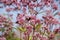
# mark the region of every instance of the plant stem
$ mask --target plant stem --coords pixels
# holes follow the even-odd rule
[[[33,40],[34,40],[34,38],[35,26],[33,28]]]
[[[28,35],[28,40],[29,40],[29,33]]]

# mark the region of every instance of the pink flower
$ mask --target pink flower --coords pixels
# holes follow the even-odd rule
[[[31,1],[36,2],[38,0],[33,0]]]
[[[46,37],[42,37],[40,40],[48,40]]]
[[[29,3],[28,7],[29,5],[29,8],[33,9],[34,7],[32,3]]]
[[[22,24],[26,21],[23,19],[19,19],[18,22],[20,24]]]
[[[12,11],[12,8],[6,8],[7,13],[8,12]]]
[[[36,19],[36,23],[40,24],[41,23],[39,19]]]
[[[46,14],[49,15],[47,14],[51,14],[52,11],[50,10],[46,10]]]
[[[42,7],[44,5],[42,3],[38,3],[37,5],[38,7]]]
[[[25,16],[23,15],[25,14],[18,14],[17,17],[17,19],[19,19]]]
[[[60,12],[58,12],[59,17],[60,16]]]
[[[36,16],[32,15],[31,14],[30,18],[36,20]]]
[[[42,0],[42,2],[46,5],[50,4],[48,3],[53,3],[55,1],[53,0]]]
[[[21,9],[20,5],[17,5],[17,9],[20,10]]]
[[[42,37],[41,34],[37,33],[36,36],[40,38]]]
[[[6,40],[6,38],[4,37],[0,37],[0,40]]]
[[[56,19],[52,19],[52,23],[55,24],[59,24],[59,21]]]
[[[31,28],[33,27],[28,25],[26,28],[27,29],[27,33],[30,34],[31,33],[33,28]]]
[[[54,33],[50,33],[49,38],[49,39],[53,39],[55,37]]]
[[[6,17],[2,15],[0,15],[0,21],[2,24],[5,20],[6,22]]]
[[[30,20],[31,24],[34,25],[36,24],[36,20]]]
[[[60,27],[55,29],[54,28],[54,33],[60,33]]]
[[[59,21],[55,19],[52,15],[47,15],[49,16],[43,16],[43,18],[46,24],[59,24]]]
[[[25,20],[24,14],[18,14],[17,18],[17,22],[18,24],[22,24],[26,21]]]
[[[26,12],[26,8],[24,6],[23,8],[23,12]]]
[[[44,30],[48,30],[48,27],[46,26],[42,28],[46,29]]]
[[[58,9],[58,5],[57,4],[53,4],[52,7],[53,9],[57,10]]]

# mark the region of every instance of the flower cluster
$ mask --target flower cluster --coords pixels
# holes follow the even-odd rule
[[[60,40],[60,13],[59,10],[60,10],[59,6],[60,8],[59,4],[60,6],[60,1],[58,0],[0,0],[0,4],[4,4],[2,5],[0,5],[0,8],[5,8],[7,13],[8,13],[8,15],[0,14],[0,40]],[[20,13],[17,13],[17,16],[14,15],[15,13],[11,15],[10,16],[10,12],[14,12],[15,11]],[[14,16],[16,19],[17,20],[14,20]]]

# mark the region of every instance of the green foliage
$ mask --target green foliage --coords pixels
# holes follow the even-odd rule
[[[18,27],[18,30],[22,31],[20,32],[25,32],[26,30],[26,28],[22,27]]]
[[[56,34],[56,36],[57,40],[60,39],[60,34]]]
[[[40,32],[41,24],[37,24],[35,28],[38,32],[39,30]]]
[[[6,30],[4,28],[0,28],[0,31],[4,32]]]
[[[13,36],[13,32],[10,32],[8,36],[7,35],[6,40],[21,40],[18,38]]]
[[[29,40],[32,40],[32,36],[29,36]]]

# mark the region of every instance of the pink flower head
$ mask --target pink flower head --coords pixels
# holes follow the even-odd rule
[[[23,12],[26,12],[26,8],[24,6],[23,8]]]
[[[38,3],[37,5],[38,7],[42,7],[44,5],[42,3]]]
[[[54,33],[50,33],[49,38],[49,39],[53,39],[55,37]]]
[[[6,17],[2,15],[0,15],[0,21],[1,23],[5,21],[6,21]]]
[[[8,12],[12,11],[12,8],[6,8],[7,13]]]
[[[39,19],[36,19],[36,23],[40,24],[41,23]]]
[[[48,40],[46,37],[42,37],[40,40]]]
[[[25,14],[20,13],[22,14],[18,14],[17,17],[19,19],[25,16],[23,15]]]
[[[23,19],[19,19],[18,22],[20,24],[22,24],[26,21]]]
[[[54,25],[55,24],[59,24],[59,21],[55,19],[55,20],[52,21]]]
[[[28,24],[27,29],[32,29],[32,26],[29,26]]]
[[[53,3],[55,1],[51,0],[42,0],[42,2],[46,5],[50,4],[48,3]]]
[[[57,10],[58,9],[58,5],[57,4],[53,4],[52,7],[53,9]]]
[[[30,20],[31,24],[34,25],[36,24],[36,20]]]
[[[46,26],[42,28],[46,29],[44,30],[48,30],[48,27]]]
[[[46,10],[46,13],[47,15],[51,13],[51,10]]]
[[[36,20],[36,16],[32,15],[31,14],[30,18]]]
[[[43,17],[45,22],[48,24],[59,24],[59,21],[51,15],[47,15],[49,16],[45,16]]]
[[[15,23],[22,24],[26,21],[25,20],[24,14],[18,14],[17,18],[17,22]]]
[[[38,0],[33,0],[31,1],[36,2]]]
[[[42,37],[41,34],[37,33],[36,36],[40,38]]]
[[[32,3],[29,3],[29,8],[33,9],[34,7]]]
[[[56,33],[60,33],[60,26],[59,28],[57,28],[53,31]]]
[[[27,26],[26,29],[27,27],[27,32],[30,33],[32,32],[32,26]]]
[[[4,37],[0,37],[0,40],[6,40],[6,38]]]
[[[58,12],[59,17],[60,16],[60,12]]]

